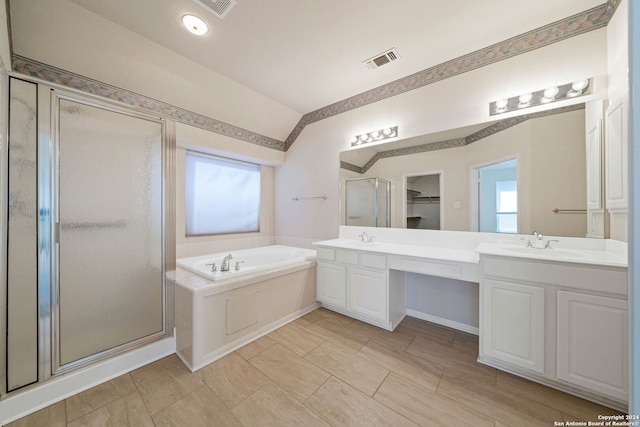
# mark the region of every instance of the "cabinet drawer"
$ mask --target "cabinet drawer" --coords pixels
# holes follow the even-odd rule
[[[358,264],[358,253],[356,252],[340,250],[336,250],[336,261],[339,262],[347,264],[356,265]]]
[[[378,269],[386,269],[386,257],[383,255],[379,255],[364,253],[360,253],[360,265],[364,267]]]
[[[335,250],[331,248],[317,247],[316,252],[317,259],[323,260],[334,261],[335,259]]]

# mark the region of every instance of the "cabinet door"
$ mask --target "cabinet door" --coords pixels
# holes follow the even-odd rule
[[[628,156],[627,135],[627,104],[626,97],[625,97],[611,104],[606,113],[606,138],[605,142],[606,152],[606,189],[607,207],[611,210],[624,210],[628,208],[628,197],[627,193],[628,185],[627,160]]]
[[[564,291],[557,291],[557,377],[571,383],[620,400],[626,400],[628,393],[627,318],[627,301],[624,300]]]
[[[317,262],[316,300],[320,302],[344,308],[346,307],[346,270],[344,266],[340,265],[322,262]]]
[[[349,310],[383,321],[387,321],[387,282],[385,273],[356,268],[349,268]]]
[[[483,350],[486,355],[502,361],[540,373],[544,373],[544,288],[542,287],[485,279],[483,283],[483,298],[484,302],[482,323],[483,333]]]

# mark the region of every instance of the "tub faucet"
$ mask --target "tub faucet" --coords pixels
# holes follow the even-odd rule
[[[229,255],[225,256],[222,262],[222,264],[220,268],[220,271],[225,272],[225,271],[229,271],[229,260],[233,258],[231,254],[227,254]]]

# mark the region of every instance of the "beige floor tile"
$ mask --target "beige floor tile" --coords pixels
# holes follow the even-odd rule
[[[235,353],[231,353],[223,358],[203,368],[199,372],[200,376],[204,382],[221,400],[229,409],[233,408],[239,403],[255,392],[271,383],[271,381],[261,372]]]
[[[233,409],[232,412],[241,422],[246,427],[250,427],[254,426],[259,427],[269,426],[280,427],[298,427],[329,426],[324,421],[298,401],[276,385],[272,383],[253,394]]]
[[[364,427],[375,426],[412,426],[416,425],[408,419],[392,410],[368,396],[339,380],[332,377],[306,401],[306,405],[330,424],[334,426]]]
[[[303,316],[295,321],[295,323],[300,323],[300,321],[306,322],[309,325],[314,323],[325,318],[321,313],[323,313],[324,309],[320,308],[319,308]]]
[[[497,379],[497,386],[530,400],[537,402],[556,409],[579,420],[586,421],[598,421],[598,415],[610,415],[621,414],[620,412],[577,397],[545,386],[498,370]]]
[[[402,326],[429,337],[432,339],[440,341],[445,344],[451,344],[455,338],[456,332],[455,330],[439,325],[421,320],[407,315],[400,324],[399,326]]]
[[[443,343],[418,334],[406,351],[411,354],[431,361],[443,368],[445,373],[452,377],[468,378],[470,377],[476,380],[493,385],[496,383],[496,369],[479,363],[473,355],[459,350]]]
[[[326,342],[305,356],[306,359],[347,383],[368,395],[372,396],[386,376],[388,375],[389,371],[360,357],[344,348],[335,344]]]
[[[192,427],[214,427],[219,426],[242,427],[242,425],[237,419],[215,394],[208,387],[204,386],[195,391],[162,410],[153,415],[153,420],[157,427],[168,427],[170,426],[181,427],[187,426]]]
[[[75,420],[68,424],[68,427],[79,427],[86,426],[91,427],[95,426],[106,427],[153,427],[154,423],[146,409],[143,400],[137,392],[134,392]]]
[[[66,401],[66,410],[68,423],[76,419],[137,390],[134,383],[129,373],[117,378],[70,397]]]
[[[67,425],[65,405],[65,401],[61,401],[38,411],[34,413],[19,419],[6,425],[6,427],[64,427]]]
[[[437,388],[443,369],[433,362],[423,358],[418,357],[409,353],[392,348],[374,341],[370,341],[356,354],[363,358],[379,365],[390,371],[417,383],[433,391]]]
[[[198,375],[190,372],[179,359],[175,354],[167,357],[131,372],[131,376],[150,414],[153,414],[158,411],[180,399],[203,385]]]
[[[552,408],[519,396],[506,389],[476,381],[446,378],[446,371],[440,382],[437,392],[461,404],[507,425],[515,425],[524,427],[535,426],[552,426],[555,421],[562,421],[562,413]]]
[[[268,337],[264,336],[240,348],[235,352],[246,360],[248,360],[261,352],[266,349],[274,345],[276,343]]]
[[[399,326],[392,332],[357,320],[347,326],[347,328],[371,339],[400,350],[406,350],[406,349],[415,337],[415,332],[410,329],[400,326]]]
[[[322,339],[342,346],[349,349],[353,352],[356,352],[369,341],[369,337],[350,330],[345,327],[347,325],[340,325],[332,321],[326,319],[322,319],[306,329],[308,331]]]
[[[294,324],[289,324],[274,331],[268,335],[271,339],[292,351],[300,356],[303,356],[317,347],[324,342],[324,340],[315,335],[311,334],[304,329]]]
[[[256,356],[248,361],[254,366],[270,378],[277,384],[290,394],[302,402],[307,398],[325,382],[330,376],[327,372],[292,352],[279,345],[275,345]]]
[[[454,401],[406,379],[392,373],[384,381],[374,396],[376,400],[420,425],[425,426],[439,426],[443,427],[458,426],[493,427],[493,420]]]
[[[470,334],[462,332],[456,332],[456,334],[452,346],[455,349],[470,355],[476,360],[478,356],[479,346],[479,340],[477,335]]]
[[[314,311],[324,320],[327,320],[331,322],[343,325],[347,325],[353,322],[355,320],[352,318],[344,315],[324,308],[320,308]]]

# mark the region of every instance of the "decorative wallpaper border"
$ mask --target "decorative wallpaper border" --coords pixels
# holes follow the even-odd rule
[[[304,115],[285,141],[286,150],[292,145],[307,125],[394,96],[485,66],[594,30],[605,27],[620,1],[621,0],[611,0],[607,3],[564,19],[536,29],[424,70],[324,107]]]
[[[204,115],[197,113],[105,83],[14,54],[12,60],[13,71],[49,82],[95,95],[133,107],[143,109],[149,112],[156,113],[163,117],[173,119],[180,123],[196,127],[246,142],[281,151],[286,151],[284,142],[226,123]]]
[[[465,146],[515,126],[528,120],[574,111],[583,110],[586,104],[582,103],[574,105],[508,118],[493,124],[463,138],[442,141],[378,152],[361,167],[347,162],[340,161],[340,168],[363,174],[367,172],[377,161],[386,158],[420,153],[457,147]]]

